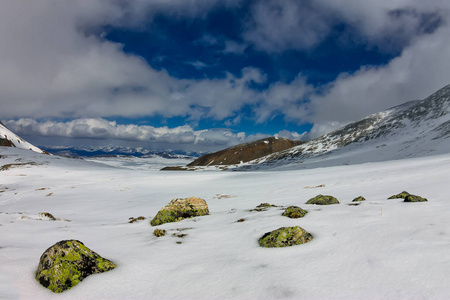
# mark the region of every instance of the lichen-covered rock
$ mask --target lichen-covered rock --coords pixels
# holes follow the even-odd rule
[[[423,202],[428,201],[427,199],[420,196],[410,194],[405,197],[404,202]]]
[[[327,195],[318,195],[315,197],[310,199],[305,203],[308,204],[324,205],[339,204],[339,201],[335,197]]]
[[[75,240],[65,240],[57,243],[46,250],[41,256],[35,278],[40,282],[40,284],[56,293],[60,293],[76,285],[89,275],[108,271],[113,269],[117,266],[111,261],[101,257],[96,253],[85,246],[82,242]]]
[[[268,203],[262,203],[260,204],[254,209],[251,211],[265,211],[272,207],[276,207],[278,206]]]
[[[312,235],[300,227],[296,226],[297,227],[282,227],[276,230],[269,232],[265,234],[260,238],[258,242],[261,247],[285,247],[302,244],[308,242],[312,239]]]
[[[366,201],[366,199],[362,196],[360,196],[352,200],[352,202],[357,202]]]
[[[402,191],[401,193],[394,195],[391,196],[387,199],[398,199],[400,198],[405,199],[409,194],[410,196],[410,193],[406,191]]]
[[[174,199],[166,206],[162,208],[152,220],[151,223],[152,226],[157,226],[165,223],[176,222],[180,221],[187,218],[191,218],[197,216],[209,215],[209,210],[206,201],[200,198],[193,197],[181,199],[181,198]]]
[[[160,237],[165,236],[166,234],[166,230],[162,229],[155,229],[153,233],[155,235],[153,236]]]
[[[127,223],[134,223],[138,221],[141,221],[146,219],[144,216],[140,216],[136,218],[132,217],[129,218],[129,222]]]
[[[300,218],[305,216],[307,212],[301,208],[297,206],[290,206],[283,212],[282,216],[285,216],[291,218]]]

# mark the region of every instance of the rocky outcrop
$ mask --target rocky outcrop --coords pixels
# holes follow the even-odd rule
[[[339,201],[335,197],[327,195],[318,195],[315,197],[310,199],[305,203],[307,204],[324,205],[339,204]]]
[[[290,206],[283,212],[282,216],[285,216],[291,218],[300,218],[305,216],[307,212],[301,208],[297,206]]]
[[[152,226],[157,226],[166,223],[173,222],[177,222],[187,218],[191,218],[197,216],[209,215],[209,210],[206,201],[200,198],[193,197],[181,199],[181,198],[174,199],[166,206],[162,208],[152,220],[151,223]]]
[[[303,142],[276,137],[267,138],[239,145],[216,152],[204,155],[187,165],[187,167],[217,165],[230,165],[244,163],[270,154],[291,148],[300,144]]]
[[[312,235],[300,227],[296,226],[297,227],[282,227],[276,230],[269,232],[265,234],[260,238],[258,242],[261,247],[270,247],[268,248],[277,247],[285,247],[302,244],[308,242],[312,240]]]
[[[410,193],[406,191],[402,191],[401,193],[394,195],[391,196],[387,199],[400,199],[398,198],[405,199],[409,194],[410,196]]]
[[[427,199],[420,196],[414,195],[410,195],[412,194],[405,196],[404,202],[424,202],[428,201]]]
[[[46,250],[41,256],[35,277],[40,284],[56,293],[60,293],[76,285],[89,275],[108,271],[113,269],[117,266],[112,262],[102,257],[85,246],[82,242],[75,240],[65,240],[57,243]]]
[[[366,201],[366,199],[362,196],[360,196],[355,198],[351,201],[353,202],[357,202]]]

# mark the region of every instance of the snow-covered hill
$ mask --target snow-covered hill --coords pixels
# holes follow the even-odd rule
[[[253,161],[248,165],[240,167],[240,169],[263,169],[276,167],[287,168],[310,168],[314,167],[382,161],[400,159],[446,153],[450,153],[450,84],[425,99],[421,101],[412,101],[385,111],[373,114],[356,122],[316,139],[310,141],[299,146],[264,157]]]
[[[4,124],[0,122],[0,146],[14,147],[24,149],[31,150],[40,153],[44,153],[44,151],[37,147],[24,140],[21,138],[4,126]]]

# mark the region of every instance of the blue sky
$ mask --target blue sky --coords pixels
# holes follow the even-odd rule
[[[266,0],[262,1],[174,0],[75,0],[65,3],[54,0],[2,1],[0,5],[0,64],[0,97],[2,106],[0,118],[10,129],[38,144],[105,144],[133,142],[150,148],[211,151],[265,136],[277,134],[288,138],[307,139],[314,138],[368,115],[411,100],[423,98],[450,82],[450,30],[449,26],[450,6],[447,1],[391,0],[370,1],[338,0],[331,2],[323,0]]]

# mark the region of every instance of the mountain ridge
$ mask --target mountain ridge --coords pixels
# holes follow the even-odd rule
[[[309,164],[319,166],[321,160],[330,161],[335,155],[336,165],[345,162],[336,158],[346,157],[349,164],[353,161],[357,163],[422,156],[432,153],[440,154],[450,152],[450,96],[450,85],[447,85],[423,100],[410,101],[378,113],[373,114],[325,135],[290,149],[278,152],[250,162],[248,165],[237,168],[237,170],[261,169],[285,166],[291,164]],[[360,158],[351,160],[351,154],[360,155],[364,151],[368,156],[365,161]]]

